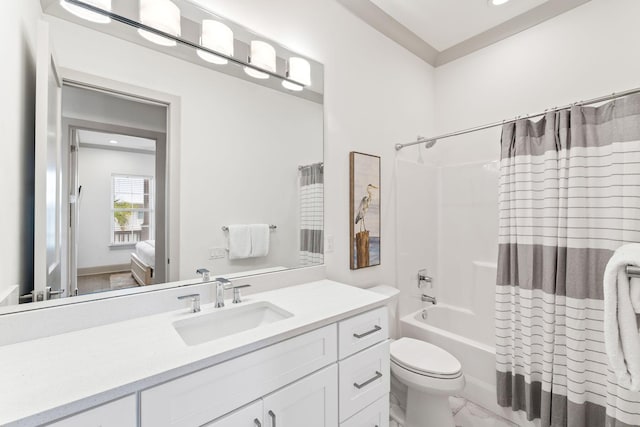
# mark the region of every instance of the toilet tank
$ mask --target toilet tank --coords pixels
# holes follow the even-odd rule
[[[386,305],[389,313],[389,326],[390,336],[393,340],[399,338],[398,331],[399,330],[398,323],[398,309],[399,291],[397,288],[387,285],[380,285],[365,289],[366,290],[387,296],[389,299]]]

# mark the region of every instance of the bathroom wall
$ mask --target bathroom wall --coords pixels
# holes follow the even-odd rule
[[[232,2],[221,0],[196,0],[201,4],[233,20],[240,22],[294,50],[320,61],[325,65],[325,217],[326,237],[334,243],[325,244],[325,261],[329,278],[360,286],[367,286],[380,283],[396,284],[396,242],[395,143],[412,141],[418,133],[433,134],[434,101],[433,68],[364,23],[334,1],[320,0],[278,0],[267,2],[259,0]],[[349,166],[348,155],[349,151],[358,151],[381,156],[382,179],[381,208],[381,266],[354,271],[349,270],[349,225],[348,221],[349,181]],[[399,156],[413,156],[415,150],[408,150]]]
[[[78,245],[78,268],[85,268],[129,264],[131,258],[130,253],[134,251],[131,247],[123,248],[110,248],[112,215],[110,210],[111,184],[111,178],[113,174],[125,174],[149,176],[155,176],[155,155],[86,147],[81,147],[79,151],[79,174],[83,189],[79,216],[81,221]]]
[[[4,207],[0,216],[2,226],[0,252],[0,290],[12,286],[33,281],[32,261],[33,255],[33,200],[31,195],[33,191],[32,165],[33,155],[35,107],[33,101],[35,94],[35,67],[37,19],[41,10],[38,1],[2,2],[3,11],[0,15],[0,38],[5,41],[2,46],[2,67],[0,67],[0,92],[4,101],[0,104],[0,128],[2,132],[2,154],[0,158],[0,198]]]

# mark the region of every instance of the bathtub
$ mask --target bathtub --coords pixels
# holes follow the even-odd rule
[[[466,381],[466,385],[461,395],[470,401],[516,423],[521,426],[533,426],[537,424],[527,422],[522,413],[515,413],[508,409],[500,407],[496,402],[496,381],[495,352],[493,326],[493,319],[481,319],[473,311],[450,305],[438,303],[439,304],[408,314],[400,319],[400,331],[402,336],[418,339],[437,345],[452,354],[460,361]]]

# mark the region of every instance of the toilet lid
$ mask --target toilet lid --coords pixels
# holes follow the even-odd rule
[[[391,343],[391,350],[390,348],[391,359],[398,364],[411,370],[427,374],[442,375],[446,376],[459,374],[462,368],[460,362],[452,355],[443,349],[426,342],[410,338],[403,337]]]

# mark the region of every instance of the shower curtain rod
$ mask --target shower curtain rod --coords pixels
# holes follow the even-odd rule
[[[509,120],[505,120],[475,127],[455,132],[445,134],[429,138],[418,136],[416,141],[409,143],[395,145],[396,152],[404,148],[424,143],[426,149],[433,147],[439,140],[487,129],[500,126],[520,120],[534,118],[542,116],[551,111],[557,111],[571,108],[573,106],[581,106],[599,103],[619,98],[638,93],[640,93],[640,88],[633,89],[596,98],[585,101],[578,102],[561,107],[555,107],[544,111],[544,112],[522,116],[518,116]]]

